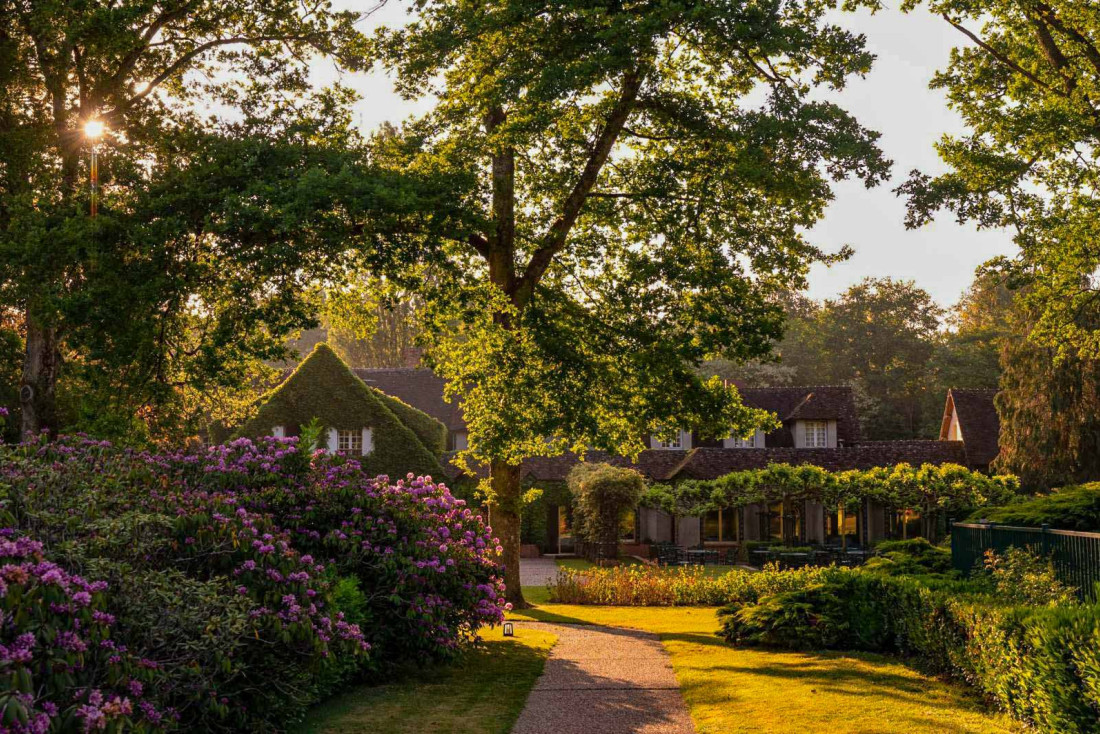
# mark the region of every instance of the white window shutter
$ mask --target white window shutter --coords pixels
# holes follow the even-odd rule
[[[272,437],[279,439],[285,438],[285,427],[281,425],[275,425],[272,430]]]
[[[373,446],[372,429],[368,428],[362,428],[362,455],[369,455],[373,450]]]
[[[332,453],[336,453],[338,449],[338,434],[337,429],[331,427],[328,431],[327,450]]]

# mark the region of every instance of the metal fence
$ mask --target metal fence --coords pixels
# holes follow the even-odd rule
[[[982,563],[985,551],[991,549],[999,553],[1010,547],[1025,547],[1040,555],[1051,558],[1056,573],[1063,582],[1078,588],[1086,599],[1097,601],[1100,593],[1100,533],[1093,533],[1050,529],[1046,524],[1038,528],[1004,526],[993,523],[983,524],[953,523],[951,537],[952,562],[955,569],[967,574]]]

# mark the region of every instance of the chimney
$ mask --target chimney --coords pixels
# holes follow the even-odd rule
[[[421,364],[423,350],[419,347],[406,347],[403,352],[403,361],[405,367],[415,368],[420,366]]]

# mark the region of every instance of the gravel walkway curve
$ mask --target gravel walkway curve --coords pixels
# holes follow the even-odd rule
[[[682,698],[668,655],[656,635],[640,631],[597,626],[517,622],[515,626],[543,629],[556,634],[559,638],[511,734],[694,734],[693,724]]]
[[[557,573],[557,566],[554,558],[539,557],[537,558],[522,558],[520,564],[521,586],[545,586],[556,581]]]

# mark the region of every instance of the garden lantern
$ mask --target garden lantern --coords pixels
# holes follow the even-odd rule
[[[503,637],[510,637],[514,636],[514,626],[512,622],[503,622]]]

